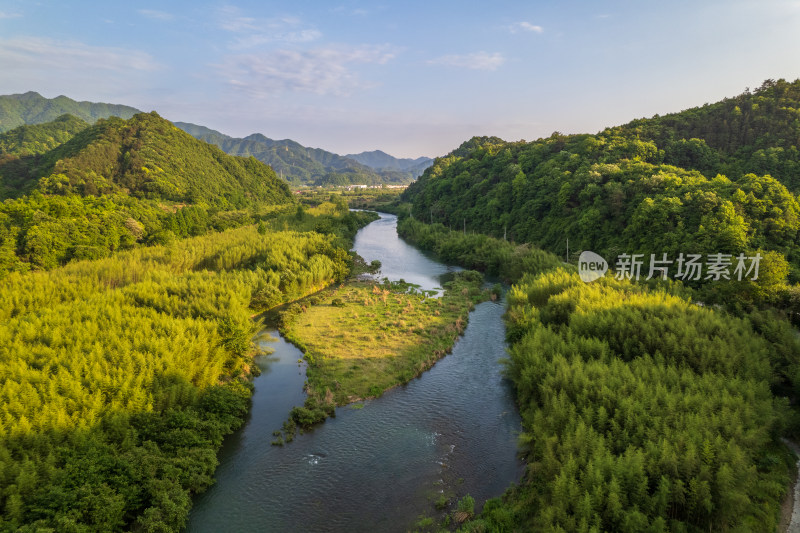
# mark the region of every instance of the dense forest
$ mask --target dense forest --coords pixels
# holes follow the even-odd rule
[[[637,285],[608,278],[586,285],[574,274],[561,269],[537,276],[526,276],[509,292],[509,331],[512,343],[507,372],[514,382],[526,429],[521,438],[529,463],[530,486],[520,490],[511,509],[517,520],[539,530],[561,527],[564,531],[698,531],[740,529],[751,531],[775,531],[779,508],[788,481],[787,468],[793,464],[778,440],[789,418],[787,400],[774,397],[769,386],[777,379],[769,362],[776,355],[769,341],[756,333],[749,322],[718,313],[662,291],[647,291]],[[797,345],[790,332],[787,339],[794,343],[793,366],[797,369]]]
[[[0,156],[5,160],[15,159],[24,156],[41,155],[68,141],[79,132],[89,127],[87,122],[69,114],[64,114],[52,121],[33,125],[23,125],[0,135]],[[25,164],[25,159],[19,164]]]
[[[71,260],[104,257],[117,250],[129,249],[140,244],[166,243],[173,239],[252,223],[258,215],[273,206],[294,202],[287,185],[267,166],[254,159],[229,156],[216,147],[194,139],[154,113],[137,115],[127,121],[118,118],[100,119],[93,127],[71,116],[63,116],[50,123],[19,127],[0,135],[0,199],[7,198],[0,206],[0,278],[4,272],[54,268]]]
[[[800,132],[800,80],[790,83],[782,80],[765,82],[762,87],[729,100],[667,116],[640,120],[595,134],[567,135],[557,134],[532,142],[507,142],[492,137],[474,138],[439,160],[405,191],[404,200],[413,204],[412,213],[417,219],[533,244],[565,257],[568,241],[573,263],[582,250],[591,250],[605,257],[612,267],[620,254],[641,254],[674,261],[682,254],[723,254],[765,257],[756,283],[708,284],[705,301],[722,302],[734,296],[743,308],[773,304],[797,310],[797,290],[786,284],[800,280],[798,179],[794,161]],[[696,288],[706,279],[686,281]]]
[[[755,311],[743,318],[692,303],[693,291],[679,283],[656,281],[649,284],[618,281],[609,275],[589,285],[580,280],[575,269],[548,252],[478,234],[466,234],[406,217],[397,229],[404,238],[448,260],[515,281],[508,294],[507,333],[510,348],[506,371],[514,386],[525,429],[519,440],[528,463],[524,480],[503,497],[488,501],[478,519],[461,527],[465,531],[774,531],[793,462],[778,437],[797,431],[796,419],[784,394],[800,394],[800,344],[788,322],[771,313]]]
[[[55,270],[10,274],[0,281],[0,481],[0,531],[110,531],[114,530],[175,531],[183,525],[193,494],[210,486],[222,437],[240,425],[249,405],[252,335],[258,325],[250,315],[306,295],[347,276],[353,262],[341,244],[371,218],[365,214],[348,212],[342,203],[332,204],[326,215],[292,207],[255,225],[117,253],[105,259],[76,261]],[[277,230],[297,227],[305,232]],[[311,227],[324,233],[304,231]]]

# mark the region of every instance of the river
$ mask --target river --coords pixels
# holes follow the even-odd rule
[[[271,445],[272,432],[280,428],[292,406],[303,404],[304,363],[298,363],[301,352],[272,332],[277,341],[266,343],[276,351],[258,360],[263,373],[256,378],[251,413],[243,428],[227,439],[220,453],[215,485],[195,500],[186,529],[190,532],[401,532],[411,530],[421,514],[435,515],[434,500],[442,493],[459,497],[469,493],[479,506],[488,498],[498,496],[521,477],[523,467],[516,455],[516,436],[521,427],[509,383],[502,378],[499,359],[505,356],[503,302],[484,302],[471,313],[467,330],[451,352],[426,373],[404,386],[387,391],[381,398],[365,402],[363,408],[341,407],[334,417],[282,447]],[[375,259],[382,261],[381,275],[418,284],[425,290],[439,287],[439,276],[454,269],[431,259],[397,237],[395,215],[380,214],[381,218],[358,231],[353,248],[369,262]]]

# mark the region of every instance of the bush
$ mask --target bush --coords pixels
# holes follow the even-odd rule
[[[326,417],[326,413],[322,410],[318,408],[311,409],[304,407],[294,407],[290,413],[290,419],[299,426],[303,428],[308,428],[317,423],[324,421]]]

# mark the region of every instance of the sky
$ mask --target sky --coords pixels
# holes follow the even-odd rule
[[[591,133],[638,118],[679,111],[734,96],[769,79],[800,79],[800,0],[724,1],[472,1],[406,0],[401,2],[319,1],[203,1],[117,2],[0,0],[0,95],[34,91],[51,98],[62,94],[74,99],[130,105],[147,112],[153,110],[169,120],[197,123],[239,138],[257,132],[274,139],[291,138],[304,145],[344,154],[379,149],[398,157],[441,156],[475,135],[495,135],[507,140],[534,140],[554,133]]]

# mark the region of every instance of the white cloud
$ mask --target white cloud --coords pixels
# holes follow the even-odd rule
[[[230,85],[258,98],[274,96],[284,92],[302,91],[323,95],[328,94],[347,95],[356,90],[373,87],[375,84],[360,79],[352,67],[357,64],[384,64],[395,56],[396,51],[386,46],[361,46],[357,47],[336,47],[315,49],[302,51],[294,50],[278,50],[262,54],[242,54],[229,56],[223,65],[217,66]]]
[[[136,105],[136,100],[148,91],[158,71],[164,68],[149,55],[141,51],[129,49],[97,47],[74,41],[61,41],[32,37],[0,39],[0,70],[3,74],[3,85],[6,92],[23,92],[34,90],[46,95],[64,94],[74,98],[82,98],[97,101],[113,101]]]
[[[446,55],[427,61],[431,65],[439,65],[462,68],[467,68],[477,70],[487,70],[491,71],[495,70],[505,63],[505,59],[502,54],[498,53],[491,54],[483,51],[474,53],[459,55]]]
[[[0,39],[0,71],[10,78],[26,71],[50,69],[54,72],[78,70],[84,71],[91,70],[125,71],[132,70],[150,71],[161,68],[148,53],[118,48],[90,46],[76,41],[59,41],[51,39],[35,37]]]
[[[366,16],[371,12],[366,9],[360,8],[350,9],[344,6],[340,5],[330,9],[330,12],[335,13],[343,13],[348,15],[361,17]],[[379,6],[370,6],[374,8]]]
[[[22,17],[22,15],[18,13],[8,13],[0,11],[0,20],[5,19],[9,19],[18,18]]]
[[[226,6],[219,11],[220,17],[220,27],[225,30],[237,34],[229,45],[233,49],[242,49],[253,48],[265,44],[277,42],[284,43],[302,43],[314,41],[321,37],[322,33],[315,28],[305,27],[302,21],[295,17],[265,18],[257,18],[244,16],[239,8],[232,6]]]
[[[532,23],[526,21],[522,21],[512,24],[508,29],[513,33],[517,33],[521,31],[541,34],[544,30],[541,26],[532,24]]]
[[[237,49],[242,49],[253,48],[261,45],[275,42],[292,43],[301,43],[310,42],[319,39],[322,34],[318,31],[314,29],[306,29],[306,30],[283,32],[285,33],[261,34],[256,33],[237,37],[232,44],[230,48]]]
[[[148,18],[152,19],[165,21],[174,19],[174,16],[172,14],[165,12],[157,10],[147,9],[139,9],[138,13]]]

